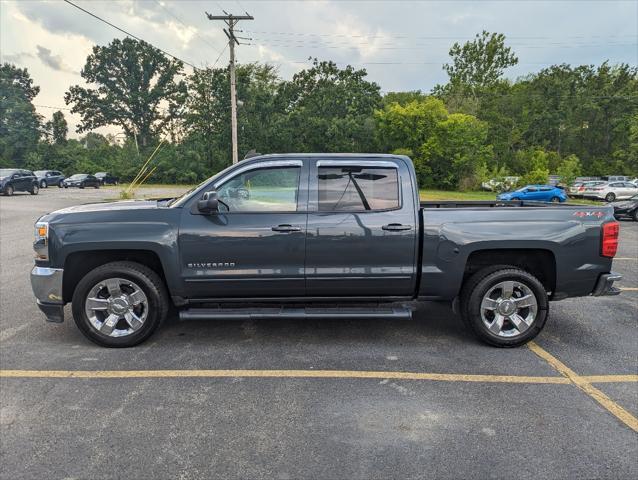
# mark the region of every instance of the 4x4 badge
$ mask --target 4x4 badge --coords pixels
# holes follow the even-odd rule
[[[604,212],[600,211],[578,211],[573,214],[573,216],[576,216],[580,218],[589,217],[593,217],[600,218],[604,216]]]

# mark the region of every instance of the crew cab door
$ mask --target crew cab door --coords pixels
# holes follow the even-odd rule
[[[389,157],[385,160],[350,160],[346,159],[315,159],[311,165],[309,189],[310,194],[306,256],[306,287],[308,296],[346,296],[350,297],[409,296],[414,292],[416,280],[418,222],[417,213],[419,208],[408,167],[402,159]]]
[[[187,298],[252,297],[280,297],[303,296],[305,292],[304,265],[307,212],[307,194],[308,172],[301,160],[275,160],[249,163],[232,171],[214,184],[220,201],[219,212],[204,215],[194,207],[184,209],[179,234],[179,246],[183,287]]]

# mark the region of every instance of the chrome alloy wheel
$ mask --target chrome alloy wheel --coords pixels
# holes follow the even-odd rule
[[[524,284],[516,281],[504,281],[495,285],[485,294],[481,303],[481,319],[490,332],[501,337],[512,337],[520,335],[530,328],[536,318],[538,311],[538,303],[536,297],[530,288]]]
[[[121,278],[110,278],[99,282],[90,289],[85,301],[85,312],[92,326],[102,334],[113,337],[121,337],[130,335],[141,328],[147,318],[149,306],[147,296],[139,286],[130,280]]]

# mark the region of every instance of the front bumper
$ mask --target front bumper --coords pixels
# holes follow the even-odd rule
[[[613,282],[622,280],[622,276],[613,272],[605,274],[603,274],[600,276],[592,293],[592,296],[602,296],[617,295],[621,293],[620,289],[613,286]]]
[[[63,269],[42,267],[36,266],[31,270],[31,283],[33,292],[37,300],[37,304],[46,317],[47,321],[59,323],[63,322],[64,318],[63,310],[64,306],[62,293],[63,283]]]

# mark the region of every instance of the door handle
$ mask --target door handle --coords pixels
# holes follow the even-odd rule
[[[275,226],[272,227],[272,231],[285,233],[296,232],[301,231],[301,227],[295,226],[288,224],[283,224]]]
[[[400,231],[411,230],[413,226],[409,225],[404,225],[396,223],[392,223],[387,225],[382,226],[382,229],[386,231]]]

